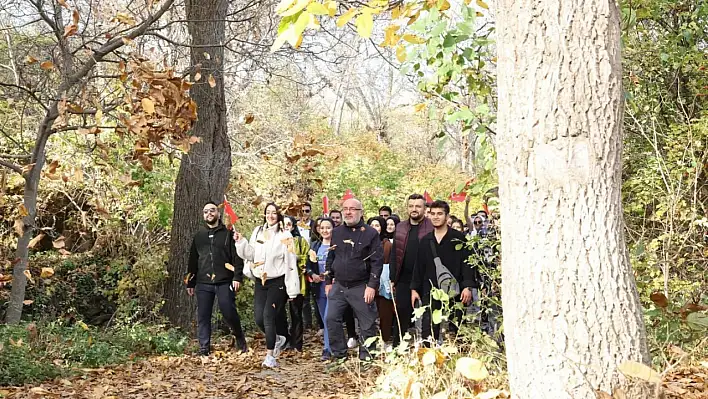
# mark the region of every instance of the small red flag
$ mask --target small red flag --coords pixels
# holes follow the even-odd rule
[[[427,205],[428,204],[433,202],[433,201],[432,197],[429,194],[426,189],[426,191],[424,193],[424,199]]]
[[[328,196],[325,195],[323,198],[323,214],[325,215],[329,215],[329,201]]]
[[[451,193],[449,199],[453,202],[461,202],[465,201],[466,197],[466,193],[465,192],[459,193],[453,193],[455,192]]]
[[[231,230],[233,225],[237,222],[238,222],[239,218],[236,214],[231,206],[227,200],[226,195],[224,195],[224,212],[228,215],[230,219],[230,225],[226,226]]]
[[[345,193],[342,198],[342,201],[346,201],[346,200],[354,198],[354,195],[351,189],[347,189],[345,192]]]

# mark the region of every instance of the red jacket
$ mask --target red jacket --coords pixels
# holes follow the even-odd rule
[[[403,262],[408,238],[411,227],[410,220],[406,220],[399,223],[396,227],[392,250],[392,255],[390,260],[391,280],[397,284]],[[419,225],[418,234],[418,239],[419,241],[427,234],[434,230],[432,223],[428,218],[424,218]]]

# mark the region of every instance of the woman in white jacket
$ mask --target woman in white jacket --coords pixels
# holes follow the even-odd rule
[[[291,250],[293,239],[291,233],[283,230],[283,216],[275,203],[268,203],[265,208],[263,225],[256,227],[248,242],[239,232],[235,233],[236,248],[239,256],[245,260],[244,272],[246,276],[255,280],[254,304],[255,320],[260,329],[265,333],[267,352],[263,365],[272,368],[278,365],[276,359],[286,344],[287,326],[287,320],[279,320],[278,315],[282,313],[289,297],[294,299],[300,292],[300,284],[295,255]]]

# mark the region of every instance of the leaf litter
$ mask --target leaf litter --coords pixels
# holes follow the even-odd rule
[[[97,369],[81,369],[81,375],[67,378],[63,377],[44,383],[19,387],[0,387],[0,397],[11,398],[75,398],[98,399],[129,398],[260,398],[289,399],[345,399],[358,397],[357,378],[345,372],[328,374],[324,372],[326,364],[320,361],[321,343],[310,339],[315,344],[307,346],[303,352],[284,352],[279,359],[280,367],[274,370],[261,366],[265,351],[264,335],[260,334],[251,344],[248,354],[237,352],[223,340],[215,346],[211,355],[207,357],[193,355],[171,356],[156,356],[138,362]]]

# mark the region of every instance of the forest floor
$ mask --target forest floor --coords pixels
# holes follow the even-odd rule
[[[359,363],[354,360],[341,369],[330,373],[325,372],[326,364],[321,361],[321,345],[315,337],[309,337],[302,353],[286,351],[279,358],[280,367],[270,370],[261,365],[265,352],[264,340],[260,337],[252,342],[248,353],[240,353],[231,349],[224,343],[217,344],[209,358],[192,355],[174,356],[158,356],[128,364],[98,369],[83,369],[79,375],[34,385],[0,388],[7,398],[75,398],[98,399],[126,398],[241,398],[306,399],[342,399],[357,398],[362,389],[360,384],[362,380],[355,371],[347,369]]]

